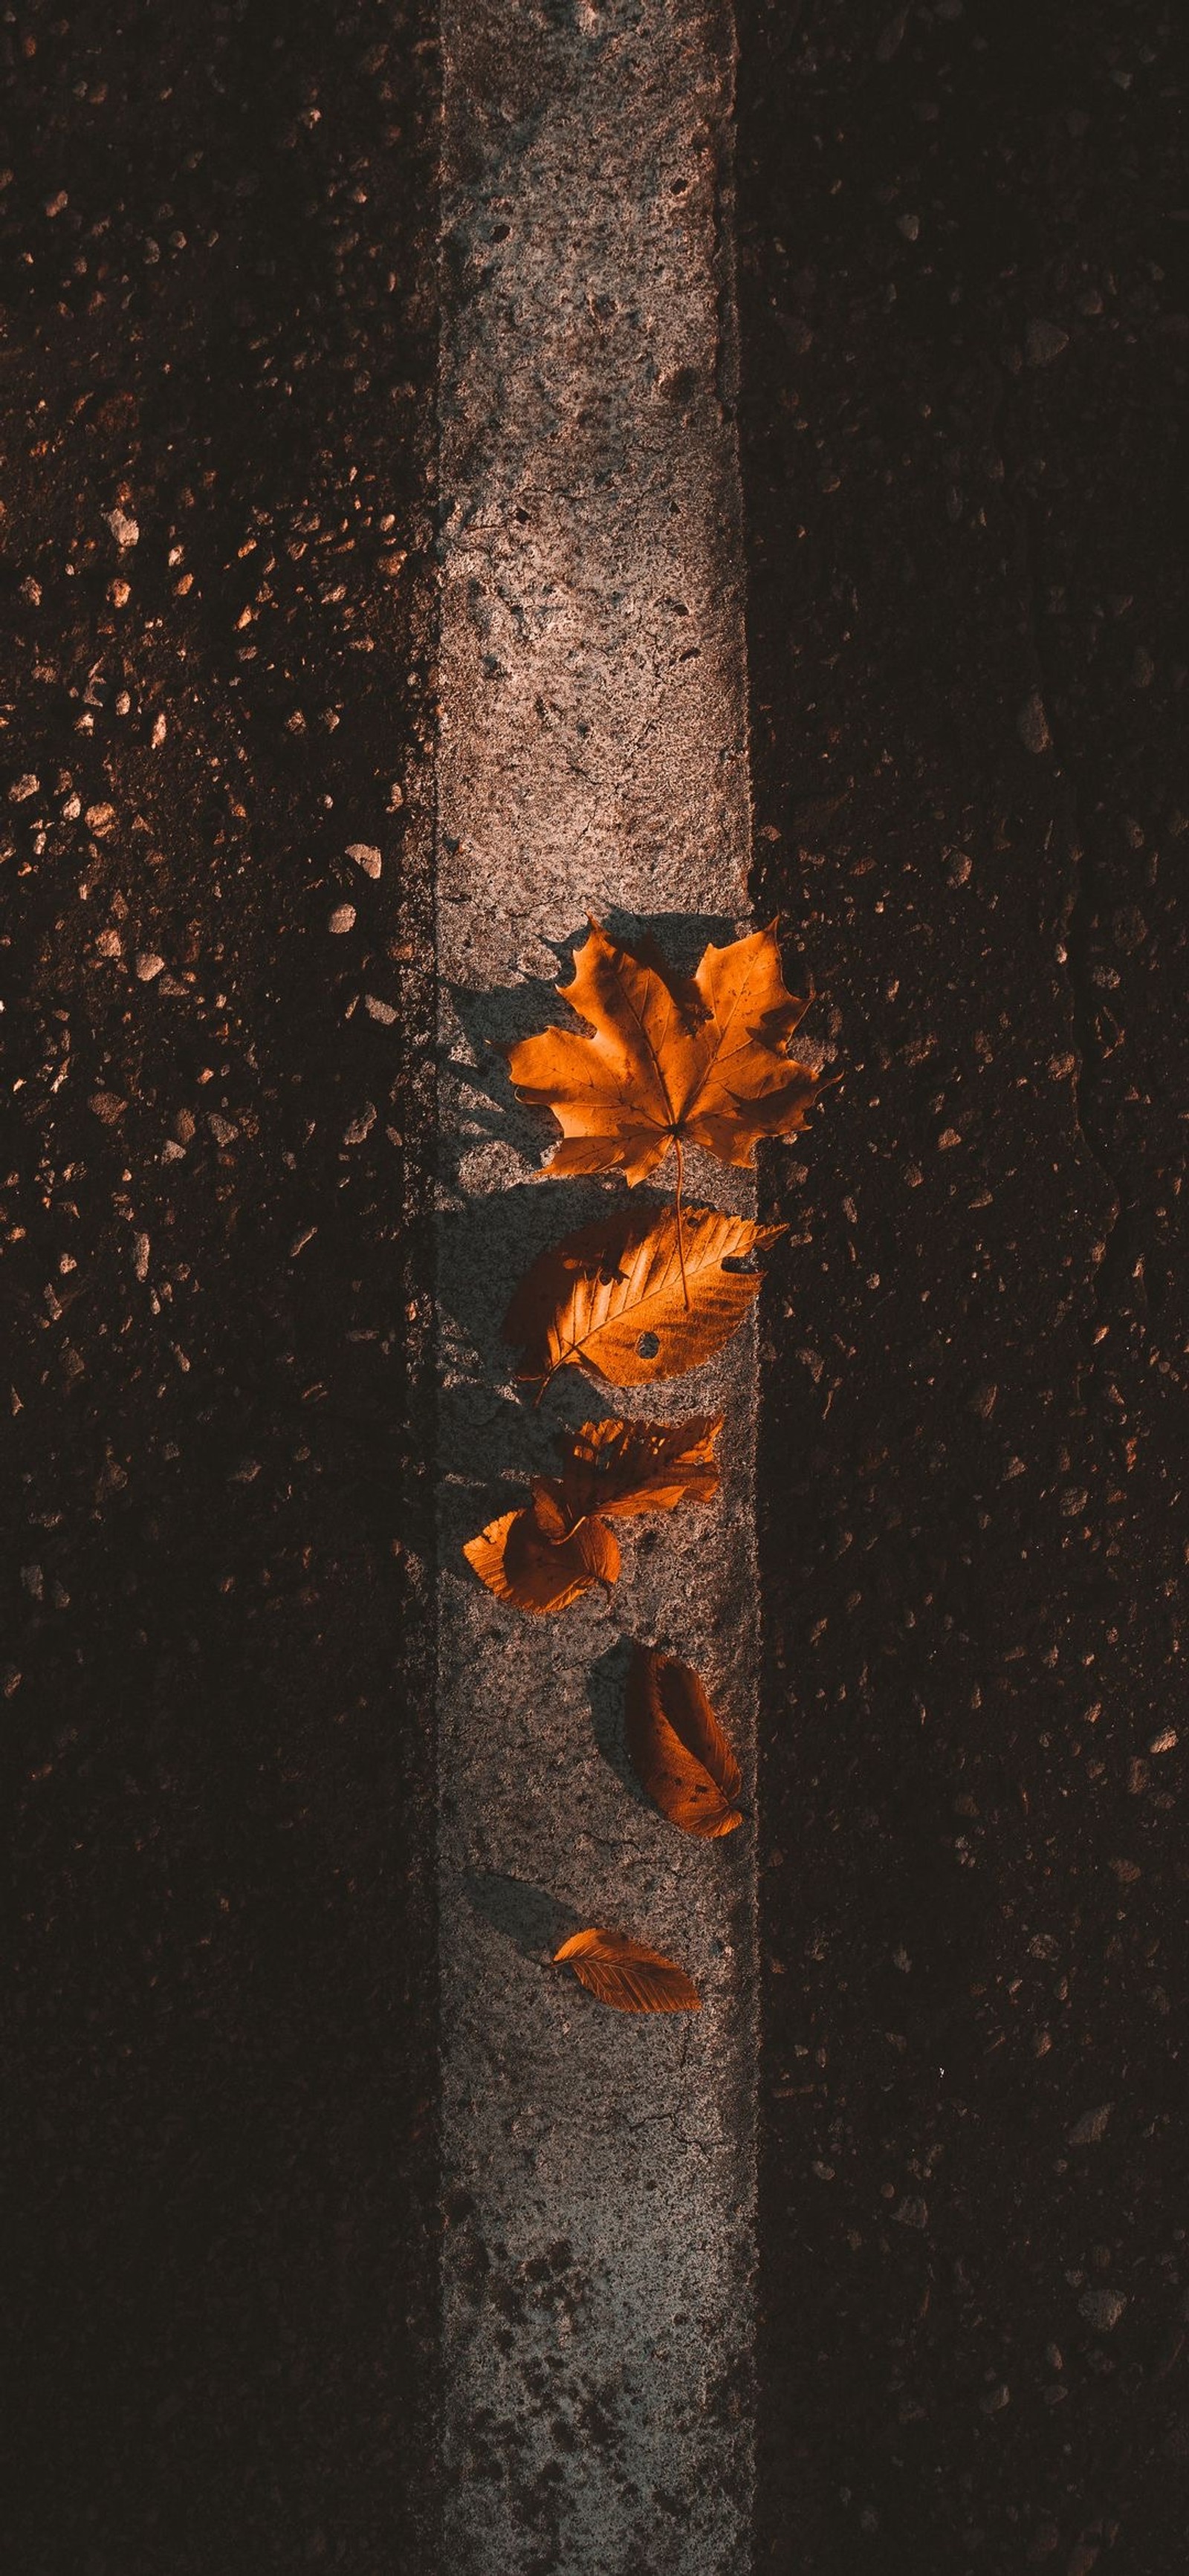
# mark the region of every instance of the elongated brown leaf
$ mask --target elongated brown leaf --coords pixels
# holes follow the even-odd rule
[[[557,990],[587,1026],[586,1032],[554,1026],[509,1048],[510,1075],[521,1099],[550,1107],[564,1133],[547,1166],[555,1176],[620,1169],[631,1184],[646,1178],[676,1146],[679,1166],[684,1143],[700,1145],[727,1163],[750,1166],[760,1136],[792,1136],[803,1127],[821,1077],[786,1051],[805,1006],[786,990],[773,925],[722,947],[707,946],[693,980],[677,976],[655,955],[616,942],[596,922],[575,957],[572,981]]]
[[[578,1363],[615,1385],[637,1384],[682,1374],[711,1358],[733,1333],[759,1290],[759,1274],[723,1267],[775,1242],[781,1231],[706,1207],[688,1206],[683,1211],[683,1242],[675,1213],[628,1210],[613,1220],[580,1228],[541,1256],[517,1289],[504,1323],[504,1339],[523,1348],[522,1377],[546,1379],[568,1363]]]
[[[549,1514],[552,1527],[542,1528],[537,1503],[506,1514],[465,1545],[464,1553],[489,1590],[523,1610],[542,1613],[563,1609],[598,1582],[609,1590],[620,1574],[620,1552],[614,1533],[598,1518],[588,1518],[572,1531],[554,1507]]]
[[[743,1822],[737,1803],[743,1785],[738,1763],[696,1672],[683,1661],[637,1645],[629,1672],[627,1691],[627,1747],[638,1778],[664,1814],[685,1832],[709,1839],[727,1835]]]
[[[627,1937],[611,1930],[592,1928],[573,1935],[554,1954],[555,1961],[571,1966],[579,1980],[602,2002],[625,2012],[666,2012],[701,2010],[701,1999],[693,1982],[674,1962]]]

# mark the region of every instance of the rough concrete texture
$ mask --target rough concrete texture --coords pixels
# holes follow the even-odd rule
[[[753,1831],[705,1848],[684,1839],[644,1802],[622,1756],[622,1684],[629,1636],[680,1648],[706,1674],[751,1774],[757,1658],[754,1535],[755,1333],[742,1333],[719,1365],[624,1408],[670,1415],[724,1408],[724,1494],[709,1510],[635,1525],[618,1591],[537,1621],[494,1602],[461,1561],[459,1543],[524,1492],[526,1473],[550,1462],[557,1426],[614,1409],[570,1372],[535,1413],[515,1385],[498,1330],[511,1287],[537,1251],[621,1191],[539,1183],[550,1121],[516,1106],[491,1043],[563,1015],[550,992],[589,910],[622,927],[645,920],[685,957],[745,915],[748,830],[739,498],[732,408],[728,13],[668,0],[566,10],[444,0],[445,169],[442,392],[443,584],[437,919],[442,996],[440,1841],[445,2185],[446,2550],[451,2575],[738,2576],[750,2557],[754,2022]],[[548,1958],[566,1930],[604,1922],[654,1942],[694,1972],[706,2000],[699,2017],[641,2021],[602,2009]],[[691,1170],[691,1195],[749,1208],[749,1184],[716,1168]]]

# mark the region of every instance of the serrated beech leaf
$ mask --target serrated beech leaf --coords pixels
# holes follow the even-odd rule
[[[703,1364],[724,1345],[749,1308],[761,1285],[758,1272],[723,1267],[773,1243],[782,1230],[705,1207],[685,1206],[681,1241],[675,1212],[628,1209],[614,1219],[582,1227],[540,1256],[516,1291],[504,1323],[504,1338],[523,1350],[521,1377],[547,1379],[568,1363],[580,1363],[604,1381],[623,1386],[676,1376]]]
[[[821,1081],[818,1073],[786,1052],[806,1005],[787,992],[773,926],[721,947],[707,946],[693,979],[678,976],[655,957],[616,941],[592,920],[589,936],[574,956],[572,981],[557,989],[587,1030],[552,1027],[508,1049],[509,1073],[520,1099],[550,1108],[563,1131],[547,1167],[554,1176],[622,1170],[631,1185],[645,1179],[676,1147],[680,1167],[683,1145],[699,1145],[728,1164],[751,1167],[760,1137],[790,1137],[800,1131]]]
[[[616,1931],[592,1928],[573,1935],[554,1954],[555,1962],[570,1966],[583,1985],[602,2002],[622,2011],[666,2013],[701,2010],[701,2000],[696,1987],[679,1965]]]
[[[656,1510],[672,1510],[686,1500],[707,1501],[717,1489],[720,1474],[712,1452],[723,1417],[696,1416],[677,1426],[611,1419],[561,1436],[562,1471],[559,1477],[535,1479],[531,1503],[500,1517],[464,1546],[463,1552],[486,1588],[523,1610],[542,1613],[563,1608],[598,1582],[609,1590],[620,1572],[620,1547],[608,1520]]]
[[[743,1821],[737,1803],[743,1785],[738,1763],[696,1672],[684,1662],[653,1649],[636,1646],[628,1676],[626,1737],[629,1754],[638,1778],[663,1813],[682,1830],[705,1839],[718,1838],[735,1830]]]

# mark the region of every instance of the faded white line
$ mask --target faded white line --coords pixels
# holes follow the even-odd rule
[[[443,1061],[438,1246],[441,1399],[440,1868],[444,2157],[448,2216],[444,2275],[446,2571],[464,2576],[743,2576],[750,2563],[756,1986],[753,1828],[707,1847],[689,1843],[635,1797],[616,1764],[625,1637],[660,1641],[700,1666],[752,1772],[758,1654],[754,1522],[755,1341],[749,1326],[717,1366],[632,1409],[673,1414],[725,1408],[725,1491],[711,1511],[643,1525],[616,1592],[539,1621],[500,1606],[469,1575],[458,1546],[549,1462],[555,1424],[605,1409],[569,1372],[535,1415],[515,1388],[498,1328],[510,1288],[536,1251],[591,1212],[592,1192],[538,1180],[547,1122],[509,1104],[488,1043],[542,1024],[542,993],[588,913],[647,920],[692,958],[715,926],[745,919],[748,839],[740,494],[729,400],[733,362],[729,168],[733,28],[728,10],[686,0],[443,0],[444,166],[441,464],[444,532],[437,899]],[[609,1922],[673,1954],[700,1980],[707,2008],[696,2019],[638,2020],[603,2010],[544,1960],[553,1941],[578,1923]],[[690,1194],[750,1211],[746,1177],[690,1165]]]

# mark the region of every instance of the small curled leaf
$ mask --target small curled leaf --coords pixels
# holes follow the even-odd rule
[[[542,1614],[566,1607],[598,1582],[609,1590],[618,1578],[621,1561],[615,1534],[599,1519],[588,1519],[571,1531],[554,1515],[554,1532],[542,1528],[536,1504],[504,1515],[466,1545],[463,1552],[489,1590],[523,1610]]]
[[[553,1954],[555,1962],[571,1966],[582,1984],[602,2002],[622,2011],[664,2013],[701,2010],[701,1999],[691,1979],[670,1959],[615,1931],[591,1927],[572,1936]]]

